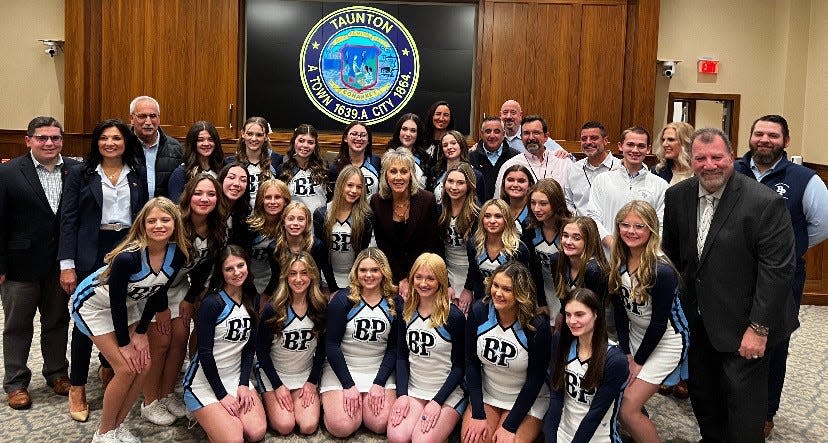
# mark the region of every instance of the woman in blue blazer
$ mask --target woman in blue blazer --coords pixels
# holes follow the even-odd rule
[[[60,284],[68,294],[72,294],[79,282],[103,265],[103,257],[123,239],[136,215],[148,200],[148,194],[144,170],[138,161],[141,149],[136,138],[125,123],[115,118],[100,122],[93,131],[90,149],[82,164],[74,166],[70,171],[63,195],[58,259],[61,267]],[[86,421],[88,413],[84,387],[86,383],[92,344],[91,340],[75,327],[72,333],[70,373],[70,414],[74,420]],[[101,374],[112,373],[107,363],[102,359]]]

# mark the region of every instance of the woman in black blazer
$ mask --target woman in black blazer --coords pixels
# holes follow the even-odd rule
[[[104,255],[109,252],[122,240],[136,215],[148,200],[148,194],[144,168],[140,165],[138,156],[141,150],[137,140],[126,124],[116,118],[100,122],[93,131],[90,149],[83,163],[71,169],[63,192],[60,234],[58,257],[61,266],[60,281],[61,287],[69,294],[73,293],[78,283],[102,266]],[[84,387],[86,383],[92,344],[91,340],[74,326],[72,334],[70,377],[70,414],[74,420],[86,421],[88,413]],[[112,371],[105,362],[102,358],[102,374]]]
[[[439,237],[436,233],[440,211],[432,193],[421,189],[418,180],[414,179],[415,161],[410,151],[404,149],[388,150],[382,157],[379,194],[372,196],[370,204],[374,217],[374,227],[377,246],[386,254],[392,271],[394,283],[399,285],[400,294],[406,299],[408,290],[407,277],[415,259],[424,252],[439,252]]]

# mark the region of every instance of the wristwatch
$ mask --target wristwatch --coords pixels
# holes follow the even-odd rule
[[[766,326],[764,326],[755,322],[751,322],[750,324],[750,328],[754,331],[756,335],[763,337],[767,337],[769,333],[769,328]]]

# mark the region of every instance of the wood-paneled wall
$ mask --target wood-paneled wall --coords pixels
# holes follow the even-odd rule
[[[602,120],[611,136],[619,134],[622,129],[634,125],[651,127],[654,101],[659,2],[655,0],[628,1],[624,0],[572,0],[550,1],[515,0],[481,1],[479,8],[479,39],[476,84],[478,101],[476,122],[484,115],[496,114],[504,100],[511,98],[520,102],[525,113],[543,114],[549,124],[551,138],[567,140],[578,139],[580,125],[589,120]]]

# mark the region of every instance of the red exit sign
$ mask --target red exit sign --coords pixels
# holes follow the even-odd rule
[[[702,74],[718,74],[719,64],[719,60],[698,60],[698,72]]]

